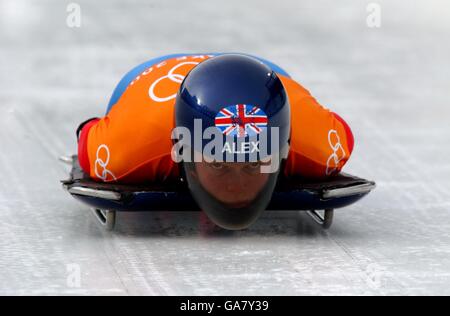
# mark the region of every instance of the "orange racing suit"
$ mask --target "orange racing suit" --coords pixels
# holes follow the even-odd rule
[[[113,95],[107,113],[104,117],[89,120],[80,126],[78,140],[78,154],[81,167],[92,178],[99,181],[135,184],[145,182],[164,182],[179,177],[180,173],[178,164],[172,160],[171,153],[173,145],[171,135],[174,126],[174,109],[176,94],[182,80],[192,68],[201,62],[218,54],[176,54],[154,59],[135,68],[122,80]],[[282,69],[269,61],[259,58],[276,72],[286,89],[291,109],[291,138],[289,155],[282,171],[285,177],[294,176],[324,178],[339,173],[351,155],[354,144],[354,139],[350,128],[340,116],[320,105],[305,88],[295,81]]]

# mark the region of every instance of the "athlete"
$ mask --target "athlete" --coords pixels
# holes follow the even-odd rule
[[[193,198],[214,223],[228,229],[242,229],[251,225],[266,208],[279,179],[293,177],[324,178],[336,175],[340,172],[352,153],[354,141],[351,129],[341,117],[320,105],[305,88],[291,78],[283,69],[267,60],[244,54],[184,54],[170,55],[151,60],[135,68],[124,77],[114,92],[104,117],[90,119],[82,123],[77,130],[79,162],[84,172],[96,181],[130,184],[171,181],[183,178],[187,183]]]

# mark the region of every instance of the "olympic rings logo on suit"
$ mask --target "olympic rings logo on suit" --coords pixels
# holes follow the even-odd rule
[[[117,180],[114,174],[109,170],[107,168],[110,158],[110,152],[108,146],[104,144],[103,144],[98,147],[96,154],[95,169],[95,175],[99,178],[104,181],[107,181],[109,175],[114,181],[118,181]],[[106,156],[105,161],[100,158],[100,154],[103,150],[106,154]],[[101,169],[101,175],[98,171],[98,165]]]
[[[156,88],[160,82],[166,79],[176,83],[181,84],[185,77],[185,76],[180,74],[176,74],[175,71],[182,66],[187,65],[197,65],[201,62],[193,61],[185,61],[191,59],[204,59],[208,57],[213,57],[213,55],[199,55],[197,56],[184,56],[176,58],[177,61],[182,61],[169,70],[168,74],[159,78],[152,83],[149,89],[148,93],[151,99],[156,102],[161,103],[169,101],[176,98],[177,92],[178,91],[174,91],[174,93],[168,96],[160,96],[155,93]],[[159,68],[167,64],[166,60],[155,67]],[[151,71],[153,67],[145,72],[143,75],[147,74]]]
[[[184,75],[174,73],[178,68],[184,65],[191,64],[196,65],[200,63],[198,62],[191,61],[189,62],[183,62],[176,65],[168,72],[168,74],[158,79],[153,82],[149,89],[149,95],[152,100],[156,102],[162,103],[176,98],[177,92],[171,95],[162,97],[155,94],[155,89],[156,87],[162,80],[167,79],[171,80],[173,82],[181,84],[181,83],[185,77]]]
[[[328,133],[328,141],[330,146],[333,151],[333,152],[329,157],[327,161],[326,175],[328,176],[332,174],[337,171],[339,166],[339,162],[343,160],[346,156],[345,150],[344,149],[340,141],[340,138],[337,131],[335,130],[330,130]],[[332,135],[335,135],[336,141],[337,142],[333,142],[332,137]]]

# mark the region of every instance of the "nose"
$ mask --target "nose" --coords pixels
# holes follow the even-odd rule
[[[229,193],[237,194],[243,192],[244,188],[243,186],[232,184],[230,184],[226,186],[226,191]]]
[[[233,170],[233,172],[231,172],[225,176],[223,180],[224,186],[227,191],[227,192],[234,193],[243,192],[246,186],[245,180],[244,180],[242,175],[239,170]]]

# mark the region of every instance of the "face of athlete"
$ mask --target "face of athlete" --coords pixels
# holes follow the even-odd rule
[[[221,202],[232,208],[240,208],[245,206],[255,199],[258,194],[263,188],[267,182],[270,174],[266,173],[261,173],[261,162],[247,163],[231,163],[215,162],[209,163],[202,161],[195,164],[196,173],[193,173],[193,176],[198,178],[198,180],[205,190]]]

